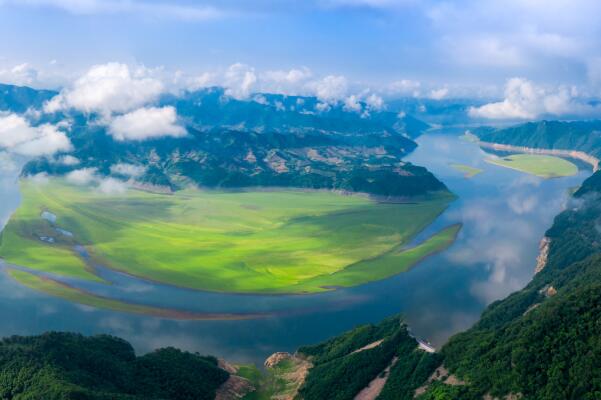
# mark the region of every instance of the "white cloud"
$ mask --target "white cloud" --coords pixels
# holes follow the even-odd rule
[[[225,73],[224,80],[225,94],[236,99],[241,100],[249,98],[257,81],[257,77],[254,68],[241,63],[238,63],[231,65]]]
[[[112,174],[120,175],[134,178],[138,177],[144,174],[146,170],[144,166],[125,163],[120,163],[111,165],[110,170]]]
[[[366,105],[367,104],[368,108],[372,110],[379,111],[383,109],[384,107],[384,102],[381,96],[378,95],[374,93],[371,93],[365,100]]]
[[[0,69],[0,82],[20,86],[30,86],[34,85],[37,81],[38,77],[38,71],[27,63],[22,63],[11,68],[5,69]]]
[[[71,155],[65,155],[60,157],[57,161],[59,164],[67,166],[74,166],[79,164],[80,160],[77,158]]]
[[[97,191],[104,194],[121,194],[126,192],[128,188],[127,182],[111,177],[103,177],[98,174],[98,168],[83,168],[72,171],[65,175],[67,181],[72,184],[80,186],[85,186],[94,185]]]
[[[449,89],[445,87],[444,88],[434,89],[430,91],[429,97],[432,99],[437,100],[441,100],[446,97],[449,93]]]
[[[518,193],[511,195],[508,199],[508,204],[510,209],[515,213],[519,215],[531,213],[539,204],[539,200],[537,196],[533,195],[524,195]]]
[[[394,81],[389,85],[388,90],[391,95],[399,95],[404,96],[419,97],[420,95],[421,82],[407,79],[402,79],[404,80]]]
[[[362,110],[362,106],[357,95],[351,95],[344,100],[344,106],[343,108],[345,111],[354,112],[360,113]]]
[[[322,79],[311,83],[310,86],[313,90],[317,98],[322,102],[330,104],[334,104],[346,97],[348,90],[348,84],[347,80],[344,76],[334,75],[328,75]]]
[[[208,72],[204,72],[199,75],[193,76],[185,80],[184,87],[189,90],[193,91],[204,88],[218,85],[218,77],[216,73]]]
[[[0,114],[0,148],[15,154],[32,157],[46,155],[52,155],[61,151],[68,151],[72,149],[72,145],[66,135],[55,126],[50,124],[45,124],[37,126],[32,126],[22,117],[15,114]]]
[[[71,87],[65,89],[45,105],[45,111],[52,112],[70,108],[74,108],[86,112],[98,112],[108,115],[114,112],[127,112],[156,100],[164,90],[164,86],[161,81],[152,77],[151,71],[143,67],[138,67],[132,70],[128,65],[117,63],[108,63],[91,67],[84,75],[75,81]]]
[[[266,80],[281,83],[297,84],[301,82],[305,81],[312,76],[311,72],[308,68],[304,67],[299,69],[281,70],[273,70],[265,72],[264,77]]]
[[[269,103],[266,98],[265,96],[261,95],[257,95],[253,97],[253,101],[259,104],[264,105],[269,105]]]
[[[513,78],[508,80],[505,89],[505,97],[503,101],[486,104],[480,107],[470,107],[469,112],[470,117],[493,119],[534,119],[547,114],[558,116],[563,115],[589,115],[599,111],[594,107],[578,102],[578,94],[575,89],[562,86],[554,88],[550,88],[537,85],[530,81],[522,78]]]
[[[98,186],[97,190],[102,193],[109,195],[122,194],[126,192],[128,188],[127,183],[120,180],[113,178],[109,177],[101,180]]]
[[[47,173],[46,172],[42,172],[37,174],[28,176],[27,179],[28,179],[32,182],[38,185],[44,185],[48,183],[49,183],[49,177]]]
[[[313,75],[310,69],[304,67],[300,68],[295,68],[288,70],[271,70],[261,74],[259,74],[259,90],[266,92],[294,95],[298,95],[307,94],[307,84]]]
[[[174,107],[169,106],[159,108],[155,107],[141,108],[124,115],[115,117],[110,123],[108,133],[118,141],[135,140],[139,141],[164,137],[182,137],[187,134],[186,130],[181,126],[177,124],[177,114]]]
[[[83,169],[74,170],[65,175],[67,182],[77,185],[82,186],[88,185],[94,182],[98,179],[97,172],[97,168],[81,168]]]

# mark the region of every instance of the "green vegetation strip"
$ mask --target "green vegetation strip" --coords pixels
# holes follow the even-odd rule
[[[168,319],[189,320],[227,320],[250,319],[262,317],[264,315],[256,314],[226,314],[198,313],[161,308],[129,303],[100,296],[72,287],[52,279],[40,276],[24,271],[11,268],[7,268],[8,274],[17,281],[25,286],[38,291],[76,303],[85,305],[96,308],[107,309],[120,312],[149,315]]]
[[[559,157],[545,155],[525,154],[515,154],[504,157],[490,157],[485,160],[492,164],[516,170],[543,178],[549,178],[570,176],[575,175],[578,171],[577,166],[571,162]]]
[[[464,173],[465,178],[471,178],[480,173],[484,171],[483,170],[478,168],[473,167],[463,164],[456,163],[452,163],[449,165],[458,171]]]
[[[415,203],[380,203],[359,195],[347,196],[326,192],[283,190],[267,192],[228,192],[185,190],[172,195],[162,195],[130,190],[125,194],[105,195],[88,188],[70,185],[55,178],[43,186],[24,179],[21,184],[23,202],[5,229],[0,246],[0,255],[9,263],[64,276],[100,280],[73,249],[75,245],[85,246],[95,263],[145,279],[195,289],[224,292],[255,293],[309,293],[330,290],[335,286],[352,286],[387,277],[404,271],[427,255],[445,248],[452,242],[458,227],[444,231],[413,249],[403,250],[403,246],[442,213],[454,197],[444,193]],[[56,215],[55,226],[40,216],[44,210]],[[73,238],[57,233],[55,227],[72,232]],[[54,243],[42,242],[43,237],[53,237]]]

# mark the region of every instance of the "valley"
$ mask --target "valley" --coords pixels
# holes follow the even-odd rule
[[[6,261],[28,268],[0,276],[0,307],[10,314],[17,333],[26,334],[56,328],[92,333],[108,332],[124,337],[142,352],[178,341],[186,344],[188,349],[218,355],[234,362],[261,364],[268,355],[277,351],[292,351],[304,344],[318,342],[361,323],[375,322],[400,311],[417,336],[426,338],[438,348],[453,333],[471,326],[488,302],[504,296],[530,279],[536,261],[538,242],[560,209],[568,188],[578,185],[588,173],[548,180],[491,165],[477,145],[461,140],[452,131],[430,132],[418,139],[419,146],[406,160],[428,168],[447,185],[455,197],[447,195],[398,204],[363,195],[346,195],[325,191],[266,189],[258,191],[185,189],[166,195],[130,189],[123,193],[104,194],[95,189],[54,178],[42,185],[26,179],[5,178],[5,193],[22,191],[21,206],[7,202],[5,207],[17,208],[3,235],[3,244],[11,240],[20,250],[11,254],[9,247],[1,247]],[[167,253],[172,248],[191,245],[190,237],[199,235],[208,238],[201,244],[237,245],[241,250],[250,243],[274,254],[291,248],[287,238],[306,247],[298,249],[306,260],[318,260],[317,251],[329,254],[330,264],[322,263],[319,268],[343,268],[325,279],[308,277],[303,287],[276,280],[240,282],[233,285],[208,286],[199,276],[184,274],[197,264],[181,264],[179,271],[169,263],[135,264],[136,258]],[[450,163],[468,165],[483,171],[467,180],[462,172],[449,167]],[[345,262],[365,252],[376,257],[354,265],[369,268],[356,271]],[[318,234],[325,221],[338,229],[323,230],[337,239],[328,241]],[[499,259],[498,252],[510,247],[517,258]],[[57,216],[54,225],[42,217],[43,210]],[[241,260],[254,254],[248,251],[231,254]],[[55,237],[54,245],[40,240],[40,236]],[[161,268],[177,278],[163,279]],[[60,235],[56,228],[70,232],[72,237]],[[377,238],[370,244],[356,237]],[[11,301],[12,295],[22,298],[18,304]],[[195,255],[209,260],[210,253]],[[245,274],[256,273],[249,269],[239,269]],[[288,294],[293,289],[303,296]],[[209,291],[184,288],[203,287]]]
[[[0,0],[0,123],[0,400],[601,400],[601,46],[599,1],[393,0]]]

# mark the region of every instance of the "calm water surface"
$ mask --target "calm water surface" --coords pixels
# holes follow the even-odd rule
[[[569,189],[580,184],[591,172],[583,171],[573,177],[545,180],[485,163],[485,153],[472,143],[465,142],[451,134],[428,134],[418,139],[419,147],[406,160],[427,167],[459,197],[416,241],[421,240],[449,224],[462,221],[463,227],[455,244],[446,251],[423,261],[408,272],[386,280],[346,290],[310,296],[264,296],[205,293],[149,283],[104,269],[100,272],[115,284],[110,287],[78,282],[69,282],[85,289],[119,299],[163,307],[206,312],[274,312],[270,318],[241,321],[175,321],[95,309],[47,296],[18,285],[0,270],[0,337],[15,334],[34,334],[50,330],[77,331],[85,334],[110,333],[127,339],[141,352],[168,345],[227,358],[234,361],[261,363],[273,351],[292,351],[301,345],[319,341],[362,323],[375,322],[394,313],[402,312],[415,333],[439,346],[453,333],[465,329],[475,322],[486,305],[524,286],[532,277],[540,239],[566,201]],[[0,228],[18,205],[17,167],[0,163]],[[461,163],[484,169],[482,173],[468,180],[449,163]]]

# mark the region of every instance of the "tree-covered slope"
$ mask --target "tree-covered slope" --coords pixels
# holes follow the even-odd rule
[[[551,241],[546,267],[532,281],[526,288],[490,305],[476,325],[467,331],[454,336],[442,350],[445,366],[469,384],[461,387],[434,385],[426,398],[453,399],[482,398],[486,393],[499,397],[519,394],[525,399],[596,399],[601,397],[601,285],[601,236],[598,226],[601,216],[601,196],[600,173],[596,173],[583,184],[566,211],[559,215],[547,233]]]
[[[392,399],[412,399],[414,391],[429,377],[439,364],[439,355],[423,352],[417,348],[418,343],[409,333],[399,316],[393,316],[376,325],[364,325],[317,345],[302,347],[298,352],[309,359],[315,365],[309,371],[304,384],[299,391],[298,397],[306,400],[335,399],[354,399],[357,394],[379,376],[388,378],[378,398],[383,400]],[[388,366],[390,370],[386,376],[385,371]]]
[[[211,357],[205,357],[171,348],[161,349],[137,358],[130,344],[120,339],[104,335],[89,337],[68,333],[47,333],[39,336],[25,337],[14,336],[0,341],[0,398],[18,400],[89,400],[140,400],[144,399],[179,400],[213,399],[217,388],[228,379],[229,374],[217,367],[217,360]]]
[[[527,147],[547,149],[576,150],[582,151],[597,157],[601,156],[601,121],[546,121],[530,122],[514,126],[503,128],[482,127],[472,131],[481,141]]]

